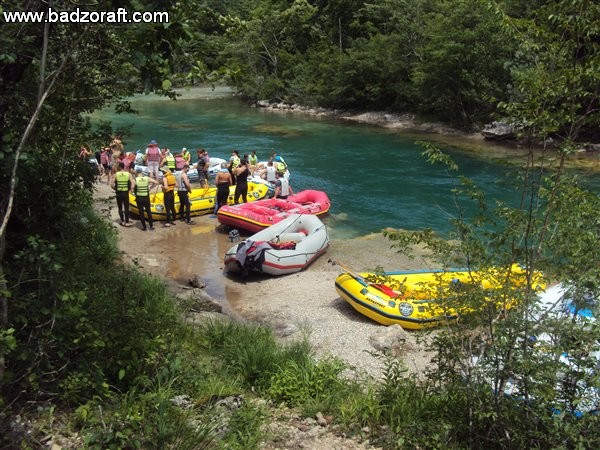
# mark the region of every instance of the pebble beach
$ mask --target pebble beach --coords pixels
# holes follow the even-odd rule
[[[145,272],[163,278],[175,295],[190,295],[189,278],[196,277],[206,282],[201,294],[218,304],[226,316],[267,326],[283,341],[308,337],[318,358],[337,357],[344,361],[355,374],[378,378],[382,373],[384,358],[376,355],[391,352],[403,359],[409,371],[417,376],[425,371],[431,355],[425,351],[420,332],[405,332],[396,326],[386,327],[358,313],[336,293],[334,282],[342,270],[334,261],[359,273],[382,267],[385,271],[425,269],[425,260],[418,255],[411,259],[396,252],[388,240],[378,233],[351,239],[332,239],[329,249],[302,272],[278,277],[251,276],[245,279],[223,273],[223,255],[235,244],[229,241],[228,234],[219,228],[217,219],[207,215],[196,217],[194,226],[177,221],[177,226],[166,228],[157,222],[153,231],[142,231],[139,221],[133,221],[133,227],[120,227],[113,190],[103,181],[96,184],[94,195],[97,206],[117,228],[119,235],[119,247],[126,261],[135,262]]]

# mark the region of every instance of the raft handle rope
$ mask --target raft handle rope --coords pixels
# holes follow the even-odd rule
[[[391,298],[403,297],[401,293],[395,291],[387,286],[383,284],[375,283],[370,282],[360,275],[346,266],[342,264],[335,260],[329,259],[328,262],[335,266],[336,265],[338,266],[355,279],[361,284],[366,287],[370,286],[377,289]]]
[[[269,242],[273,242],[278,243],[280,240],[280,235],[286,233],[288,229],[298,221],[301,217],[301,215],[298,215],[287,227],[278,234],[271,239],[270,238]],[[272,220],[273,219],[269,217],[269,219],[271,219]]]
[[[321,253],[328,245],[328,240],[327,235],[318,249],[320,250],[312,252],[296,253],[288,255],[278,255],[277,257],[281,260],[288,258],[294,258],[301,255],[308,256],[312,256]],[[271,243],[271,242],[276,243],[275,239],[279,239],[279,236],[284,233],[280,233],[268,242]],[[323,225],[315,229],[313,233],[325,227],[324,223]],[[266,250],[266,252],[277,251],[281,251],[274,248],[269,250]],[[290,227],[288,226],[286,230]]]

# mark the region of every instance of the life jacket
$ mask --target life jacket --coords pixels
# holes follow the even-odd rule
[[[274,166],[267,166],[266,171],[266,177],[267,181],[272,182],[276,180],[276,170]]]
[[[249,164],[252,165],[256,165],[258,161],[258,159],[257,155],[253,155],[251,154],[248,158]]]
[[[148,162],[159,162],[161,158],[160,151],[158,147],[159,146],[153,145],[151,146],[150,146],[146,149],[147,159]]]
[[[176,170],[176,162],[175,157],[171,154],[169,152],[165,158],[166,162],[168,168],[172,171]]]
[[[122,158],[120,162],[123,162],[124,166],[124,167],[128,171],[132,164],[132,160],[126,156]]]
[[[231,161],[231,169],[235,169],[240,163],[241,162],[240,158],[236,156],[232,156]]]
[[[134,159],[135,164],[139,165],[143,165],[144,163],[144,154],[139,151],[138,151],[135,156],[135,161]]]
[[[136,185],[135,189],[137,198],[138,197],[145,197],[149,196],[149,178],[146,176],[141,176],[136,178]]]
[[[182,152],[182,156],[185,161],[189,164],[191,161],[191,155],[189,151],[187,150],[183,151]]]
[[[281,162],[276,162],[275,165],[277,172],[281,174],[284,174],[287,168],[287,165],[283,162],[279,161]]]
[[[177,181],[175,177],[172,173],[168,174],[164,174],[167,182],[168,188],[165,190],[163,189],[164,192],[169,192],[174,191],[174,189],[177,183]]]
[[[119,192],[126,192],[129,190],[130,186],[130,174],[127,172],[123,171],[119,171],[115,174],[116,180],[116,191]]]
[[[178,190],[181,191],[187,191],[187,188],[184,182],[183,181],[183,172],[182,174],[181,172],[176,175],[176,185],[178,186]]]
[[[280,178],[279,180],[281,183],[281,190],[279,195],[285,197],[289,195],[290,194],[289,189],[289,184],[288,180],[284,178]]]
[[[204,156],[200,156],[198,159],[197,164],[197,168],[204,168],[207,164],[206,158]]]
[[[175,166],[177,170],[179,170],[183,169],[183,168],[186,163],[185,157],[178,155],[174,157],[176,165]],[[169,161],[167,156],[167,163]]]

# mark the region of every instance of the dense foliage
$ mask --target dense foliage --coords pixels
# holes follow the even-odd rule
[[[495,117],[497,102],[510,101],[517,92],[513,89],[521,75],[514,70],[535,62],[535,49],[517,48],[520,37],[512,33],[514,23],[507,28],[498,12],[499,7],[512,19],[528,23],[554,20],[552,6],[544,2],[461,0],[389,0],[374,2],[357,0],[315,1],[248,0],[244,2],[224,2],[214,13],[225,39],[220,43],[221,53],[208,69],[227,74],[230,82],[251,99],[264,99],[336,108],[367,110],[374,109],[416,113],[467,128],[478,127]],[[593,2],[564,3],[565,14],[575,17],[579,15],[598,19]],[[559,46],[565,31],[557,29],[545,38]],[[587,52],[580,49],[578,55],[583,56]],[[587,106],[598,107],[593,101]]]
[[[181,3],[170,9],[169,2],[109,1],[101,3],[106,11],[123,7],[135,11],[169,10],[172,20],[171,24],[145,24],[129,27],[99,23],[2,23],[0,30],[0,280],[0,427],[9,427],[6,407],[51,399],[75,405],[94,396],[103,397],[151,379],[168,354],[168,342],[177,329],[173,326],[175,311],[159,282],[146,278],[120,263],[114,229],[94,211],[91,200],[94,173],[78,156],[79,146],[108,144],[111,134],[110,126],[93,132],[83,115],[114,101],[121,110],[129,107],[119,99],[132,93],[155,90],[167,94],[175,54],[179,51],[181,39],[187,38],[184,19],[178,16]],[[66,1],[42,2],[2,1],[0,11],[45,11],[50,5],[55,11],[90,8],[90,3]],[[11,439],[2,428],[1,439]]]

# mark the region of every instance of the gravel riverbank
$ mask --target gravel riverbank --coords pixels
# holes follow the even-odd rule
[[[251,277],[245,280],[223,274],[223,256],[232,245],[226,233],[219,231],[217,219],[206,216],[195,217],[196,224],[191,226],[178,222],[176,227],[164,228],[159,223],[154,231],[142,231],[139,222],[134,221],[134,226],[127,228],[119,226],[115,200],[111,189],[104,182],[96,185],[95,197],[99,207],[108,215],[119,231],[119,246],[126,260],[135,261],[144,271],[163,278],[177,295],[189,295],[188,280],[196,275],[207,283],[201,295],[209,296],[222,307],[224,313],[233,317],[270,326],[282,340],[295,339],[308,335],[318,357],[339,357],[361,373],[380,378],[383,360],[373,355],[379,349],[390,346],[403,357],[410,371],[416,374],[424,371],[430,357],[418,341],[419,333],[391,330],[359,314],[336,293],[334,282],[341,269],[328,261],[334,260],[357,271],[365,271],[381,267],[386,270],[425,269],[423,258],[417,257],[412,260],[395,252],[388,241],[380,234],[345,240],[332,240],[329,250],[303,272],[280,277]]]

